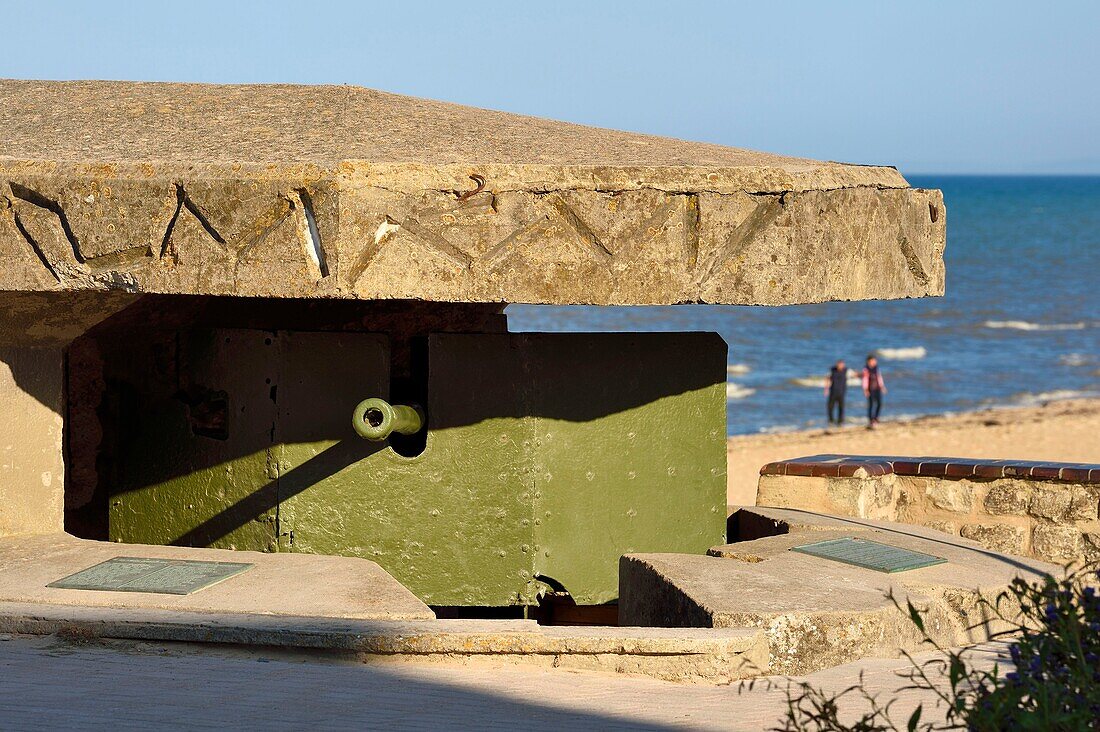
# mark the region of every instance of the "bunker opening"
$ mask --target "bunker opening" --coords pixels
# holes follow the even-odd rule
[[[350,556],[373,560],[443,616],[492,617],[511,613],[549,623],[599,624],[614,621],[620,555],[648,551],[702,551],[724,540],[725,343],[714,334],[509,333],[502,307],[421,303],[367,303],[146,295],[77,338],[66,351],[66,530],[76,536],[114,542]],[[689,365],[669,357],[682,351],[695,354]]]

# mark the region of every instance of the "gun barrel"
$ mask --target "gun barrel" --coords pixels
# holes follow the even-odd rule
[[[355,431],[360,437],[372,441],[384,441],[394,432],[405,435],[411,435],[420,431],[424,425],[424,415],[419,405],[392,405],[381,398],[368,398],[359,403],[353,412],[352,425]]]

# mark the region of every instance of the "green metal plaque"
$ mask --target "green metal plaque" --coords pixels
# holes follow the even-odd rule
[[[875,541],[852,538],[842,538],[794,547],[790,550],[797,552],[877,571],[889,573],[901,572],[946,563],[945,559],[931,555],[888,545]]]
[[[230,578],[250,568],[252,564],[245,563],[122,557],[118,557],[103,562],[52,583],[47,587],[67,589],[137,592],[183,595],[190,594]]]

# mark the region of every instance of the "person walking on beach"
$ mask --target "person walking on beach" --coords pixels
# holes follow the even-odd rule
[[[882,395],[887,392],[882,375],[879,369],[876,357],[872,354],[867,357],[865,367],[862,372],[862,385],[864,393],[868,400],[868,429],[873,429],[878,424],[882,403]]]
[[[847,371],[845,362],[841,359],[832,367],[825,380],[825,393],[827,400],[827,408],[828,420],[830,424],[834,423],[840,425],[844,423],[844,408],[847,380]],[[834,405],[836,409],[836,416],[834,421]]]

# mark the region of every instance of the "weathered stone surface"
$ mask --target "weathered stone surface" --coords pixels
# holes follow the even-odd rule
[[[1082,535],[1083,549],[1083,555],[1086,560],[1091,562],[1100,560],[1100,532],[1087,532]]]
[[[1079,535],[1097,535],[1097,511],[1100,494],[1094,485],[1033,479],[1003,478],[988,481],[889,474],[867,479],[806,477],[796,475],[762,474],[758,485],[757,505],[829,513],[864,519],[888,520],[924,526],[974,539],[995,549],[1053,561],[1085,558],[1089,548]],[[1033,533],[1038,539],[1028,540]]]
[[[1013,480],[998,481],[990,486],[983,503],[986,512],[996,515],[1024,515],[1027,511],[1031,496],[1031,489],[1025,482]]]
[[[1063,526],[1043,524],[1039,524],[1034,527],[1032,534],[1032,552],[1037,556],[1053,562],[1063,562],[1080,558],[1082,539],[1081,532],[1071,526]]]
[[[824,516],[803,511],[757,507],[741,509],[739,513],[756,514],[791,532],[712,548],[706,557],[678,554],[637,554],[624,556],[620,564],[620,622],[626,625],[670,625],[761,628],[770,643],[769,673],[800,673],[874,655],[894,655],[923,646],[920,633],[888,597],[889,592],[904,606],[907,598],[926,611],[925,624],[932,637],[947,647],[976,641],[1005,628],[991,621],[982,599],[992,601],[1016,576],[1034,580],[1058,568],[1033,560],[1004,558],[974,543],[920,527],[902,526],[888,522]],[[852,535],[946,558],[947,563],[895,574],[883,573],[790,551],[793,546]],[[749,553],[761,559],[752,563],[738,557]]]
[[[954,512],[963,513],[968,513],[972,507],[973,497],[973,492],[970,484],[965,481],[954,481],[938,480],[931,482],[927,490],[928,499],[935,507]]]
[[[945,213],[940,192],[911,189],[895,169],[821,162],[573,125],[416,99],[352,87],[321,87],[2,81],[0,96],[0,290],[49,291],[91,289],[165,293],[498,302],[629,304],[694,302],[774,304],[943,294]]]
[[[859,480],[851,479],[836,479],[807,478],[803,480],[826,481],[828,501],[821,508],[828,510],[835,506],[840,508],[840,513],[847,513],[853,515],[864,515],[870,496],[874,493],[870,488],[870,484]],[[787,505],[787,503],[776,501],[774,497],[767,505]]]
[[[815,511],[838,513],[859,510],[859,490],[850,489],[841,481],[832,481],[819,477],[807,477],[789,478],[785,476],[761,475],[759,480],[756,504],[781,508],[789,507]],[[801,486],[806,487],[799,493]]]
[[[1066,491],[1070,496],[1070,505],[1066,513],[1066,519],[1073,521],[1089,521],[1098,519],[1098,497],[1096,488],[1075,484],[1066,487]]]
[[[893,518],[898,508],[899,497],[894,476],[886,476],[878,479],[848,478],[796,477],[764,475],[760,478],[756,504],[781,508],[798,508],[836,514],[887,519]]]
[[[958,535],[959,533],[957,526],[952,522],[935,520],[925,521],[923,525],[930,529],[953,535]]]
[[[1024,553],[1024,547],[1027,531],[1022,527],[1011,526],[1000,524],[972,524],[961,527],[959,534],[965,538],[971,539],[992,550],[1005,553],[1020,555]]]
[[[1067,517],[1072,501],[1072,496],[1063,486],[1035,486],[1028,512],[1033,516],[1059,522]]]

